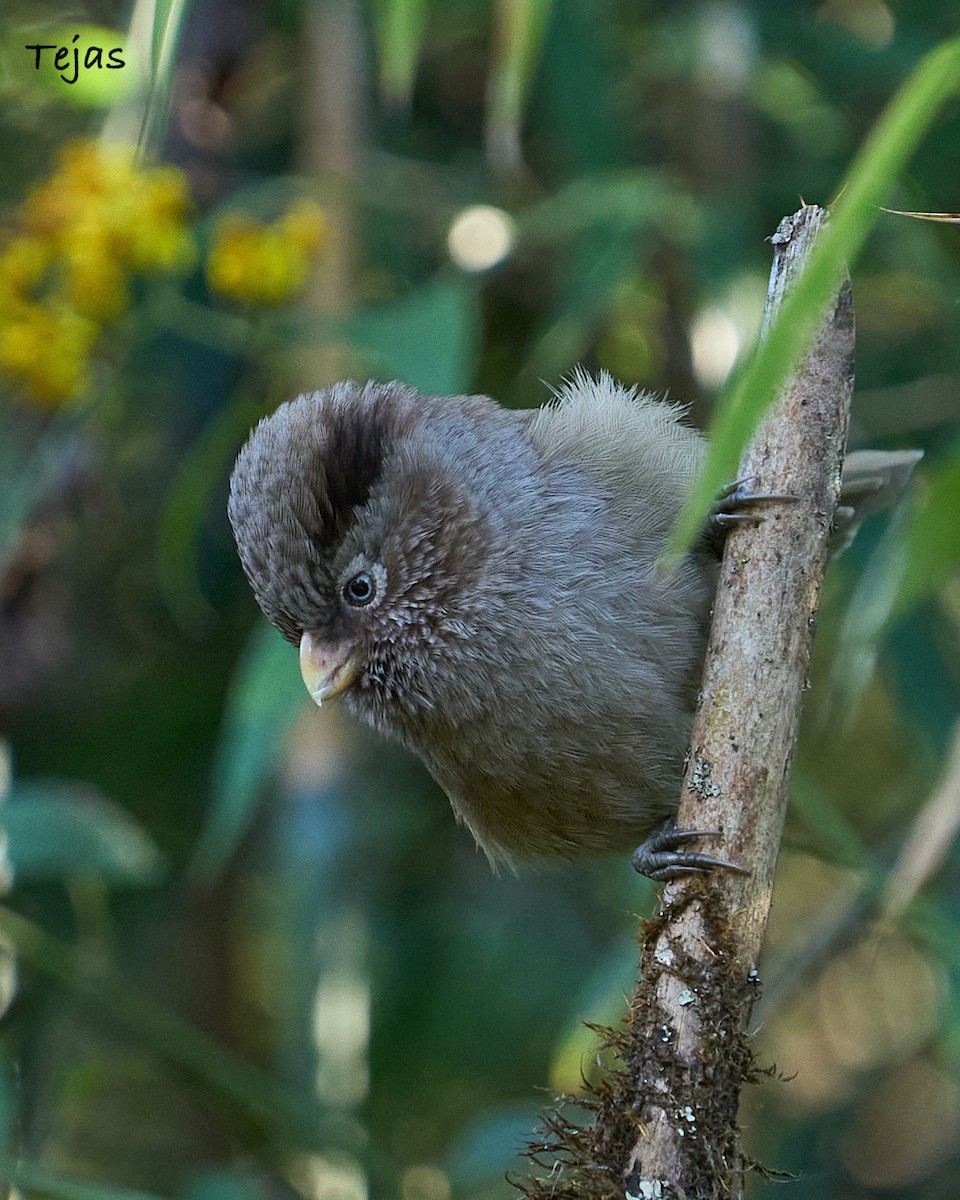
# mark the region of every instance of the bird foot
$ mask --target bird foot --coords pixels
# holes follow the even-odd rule
[[[672,819],[668,819],[657,826],[632,855],[632,864],[637,872],[655,881],[663,882],[689,874],[722,869],[745,875],[752,874],[747,868],[729,861],[684,848],[686,843],[696,839],[722,836],[719,830],[678,829]]]
[[[722,490],[717,499],[709,522],[712,533],[722,538],[732,528],[745,524],[754,524],[764,519],[761,512],[750,511],[754,506],[774,502],[795,503],[800,498],[791,494],[763,493],[751,491],[748,486],[755,477],[742,477]]]

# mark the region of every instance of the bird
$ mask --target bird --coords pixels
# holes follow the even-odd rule
[[[670,576],[658,570],[658,559],[707,453],[707,440],[686,419],[683,407],[579,367],[539,409],[509,410],[483,395],[427,396],[400,382],[345,382],[289,400],[258,424],[239,453],[230,481],[228,513],[244,571],[266,619],[298,650],[304,684],[317,705],[339,697],[354,716],[415,752],[448,796],[457,817],[495,865],[526,859],[576,859],[629,852],[638,871],[660,881],[695,871],[742,867],[691,847],[701,831],[677,829],[674,823],[719,566],[724,520],[712,522]],[[845,481],[860,510],[844,504],[842,541],[866,511],[901,492],[918,454],[894,451],[849,455]]]

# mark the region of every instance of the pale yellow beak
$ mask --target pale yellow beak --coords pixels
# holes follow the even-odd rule
[[[358,670],[352,657],[350,646],[344,643],[324,642],[311,632],[304,632],[300,644],[300,668],[302,677],[308,691],[318,707],[326,700],[336,698],[357,678]]]

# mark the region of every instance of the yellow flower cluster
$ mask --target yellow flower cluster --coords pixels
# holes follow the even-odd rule
[[[64,147],[53,175],[30,193],[17,214],[16,226],[0,246],[0,369],[21,385],[35,402],[54,406],[78,394],[84,385],[89,359],[104,326],[117,321],[127,311],[129,279],[133,274],[188,271],[195,261],[195,246],[188,223],[190,200],[184,173],[170,166],[139,166],[130,151],[81,141]]]
[[[129,309],[131,279],[153,273],[188,273],[197,261],[188,184],[183,171],[168,165],[139,165],[131,151],[84,140],[64,147],[52,176],[28,195],[7,235],[0,231],[0,370],[35,404],[53,407],[82,394],[90,362],[104,329],[119,321]],[[328,231],[323,209],[307,200],[296,202],[276,221],[263,225],[245,214],[229,213],[216,220],[205,274],[212,291],[248,306],[277,306],[303,291],[310,266],[327,242]]]
[[[286,213],[273,223],[261,224],[245,213],[226,213],[216,222],[206,266],[207,281],[211,289],[224,297],[249,306],[272,306],[285,303],[303,292],[311,265],[326,245],[329,235],[327,222],[322,207],[310,201],[302,200],[294,203]]]

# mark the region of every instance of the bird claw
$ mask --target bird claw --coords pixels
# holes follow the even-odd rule
[[[741,477],[741,478],[726,486],[717,497],[713,513],[714,517],[734,517],[742,515],[756,520],[763,519],[757,514],[742,514],[741,510],[759,504],[774,502],[794,503],[799,501],[799,497],[789,493],[754,492],[747,487],[756,477]]]
[[[744,875],[752,874],[747,868],[729,861],[682,848],[685,843],[696,839],[721,836],[721,830],[678,829],[672,820],[668,819],[656,827],[632,855],[632,864],[637,872],[655,881],[664,882],[689,874],[704,873],[714,870],[721,869]]]
[[[720,492],[709,520],[709,529],[721,544],[730,529],[749,524],[756,524],[764,519],[762,512],[747,511],[758,505],[774,502],[795,503],[800,497],[790,494],[751,492],[747,486],[756,477],[742,477],[726,487]]]

